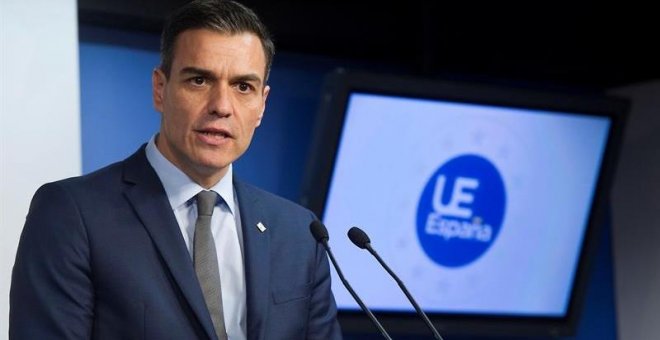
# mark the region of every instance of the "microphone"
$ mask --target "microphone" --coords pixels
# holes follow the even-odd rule
[[[381,265],[397,283],[415,309],[417,313],[422,319],[433,334],[434,338],[440,340],[444,340],[419,306],[403,283],[398,277],[382,259],[372,247],[368,236],[364,231],[357,227],[352,227],[348,232],[349,239],[357,246],[362,249],[367,249],[377,260]]]
[[[343,284],[361,308],[367,315],[386,340],[392,340],[392,339],[376,318],[355,292],[345,278],[339,266],[336,261],[328,243],[329,235],[325,226],[319,220],[314,220],[310,225],[310,230],[316,241],[322,244],[326,251],[339,277]]]

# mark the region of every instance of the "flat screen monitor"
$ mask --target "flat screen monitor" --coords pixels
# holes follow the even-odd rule
[[[594,243],[606,203],[627,103],[615,98],[497,86],[434,81],[340,71],[330,76],[325,88],[301,200],[317,214],[329,230],[331,247],[348,280],[374,313],[397,332],[425,331],[411,305],[392,279],[367,252],[353,245],[345,235],[355,225],[367,232],[374,248],[406,285],[423,310],[440,329],[453,333],[572,335],[578,318]],[[332,286],[344,328],[356,331],[374,329],[332,270]]]

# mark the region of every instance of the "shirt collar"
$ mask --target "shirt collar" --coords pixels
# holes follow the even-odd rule
[[[163,156],[156,146],[155,142],[156,134],[149,141],[146,147],[146,155],[149,162],[154,169],[162,183],[171,206],[174,210],[178,209],[201,191],[206,189],[196,183],[181,170]],[[235,205],[233,190],[233,173],[232,164],[230,164],[227,172],[220,181],[209,189],[219,194],[227,205],[231,213],[234,214]]]

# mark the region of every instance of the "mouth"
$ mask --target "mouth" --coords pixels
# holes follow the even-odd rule
[[[195,130],[195,132],[211,137],[231,138],[232,136],[228,131],[223,129],[210,128],[207,128],[203,129],[199,129]]]
[[[233,137],[229,131],[223,129],[209,128],[205,128],[203,129],[198,129],[194,130],[203,141],[209,144],[218,144],[229,139]]]

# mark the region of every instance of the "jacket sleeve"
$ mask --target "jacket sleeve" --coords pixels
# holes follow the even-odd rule
[[[9,339],[89,339],[91,335],[94,306],[94,301],[90,260],[89,242],[80,211],[72,196],[61,183],[50,183],[40,188],[33,198],[19,244],[13,269],[10,296]]]

